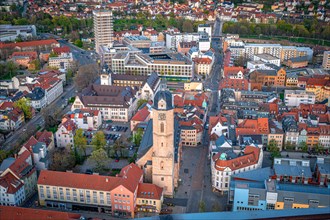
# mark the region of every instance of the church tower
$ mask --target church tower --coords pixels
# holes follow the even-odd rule
[[[173,197],[174,193],[174,163],[175,165],[174,155],[175,151],[174,146],[174,115],[172,94],[168,91],[160,91],[156,93],[154,98],[153,115],[153,141],[152,164],[152,183],[164,188],[164,195],[171,197]]]

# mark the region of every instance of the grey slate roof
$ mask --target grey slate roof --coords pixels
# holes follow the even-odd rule
[[[0,171],[4,171],[9,167],[15,162],[15,158],[11,157],[8,158],[2,161],[4,162],[1,163],[0,170]]]
[[[44,148],[45,143],[41,142],[39,142],[33,146],[32,145],[32,149],[33,153],[37,153],[36,154],[40,152],[40,149]]]
[[[156,109],[158,109],[158,103],[162,98],[166,103],[166,109],[164,110],[168,110],[173,109],[173,100],[171,92],[167,91],[162,91],[162,90],[157,92],[154,98],[154,106],[152,106]]]
[[[158,77],[157,73],[152,73],[147,79],[147,81],[146,81],[148,85],[149,85],[152,90],[155,90],[155,88],[157,84],[157,83],[159,80],[159,75]]]
[[[180,138],[180,134],[179,121],[174,119],[174,144],[173,142],[174,146],[174,159],[177,164],[178,161],[178,154],[179,146]]]
[[[274,168],[276,175],[294,176],[301,176],[303,175],[305,177],[310,178],[312,177],[312,173],[310,167],[308,166],[299,166],[301,165],[292,166],[285,164],[274,164]]]
[[[45,96],[45,92],[42,88],[38,87],[37,87],[33,89],[32,92],[27,94],[26,97],[30,98],[32,100],[40,100]]]
[[[233,175],[232,177],[235,178],[235,177],[249,180],[258,181],[263,181],[269,179],[269,177],[274,175],[274,171],[269,167],[264,167],[266,168],[257,169],[244,172]]]
[[[137,153],[137,157],[140,158],[147,153],[149,149],[153,146],[153,121],[151,118],[148,123],[145,131],[143,136]]]

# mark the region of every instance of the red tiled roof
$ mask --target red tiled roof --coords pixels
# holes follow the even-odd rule
[[[138,187],[138,192],[137,197],[140,198],[151,199],[160,200],[163,194],[163,188],[160,187],[154,184],[146,183],[140,183]]]
[[[56,40],[52,39],[48,39],[46,40],[40,40],[24,42],[12,43],[0,43],[0,49],[9,48],[20,47],[22,48],[27,47],[34,47],[44,45],[59,44]]]
[[[9,107],[10,109],[13,108],[13,102],[11,102],[5,101],[7,102],[3,102],[0,106],[0,110],[7,110]]]
[[[310,78],[307,80],[306,86],[308,87],[311,86],[325,86],[328,82],[328,80],[326,79]]]
[[[63,122],[59,125],[59,128],[62,126],[66,128],[67,131],[72,131],[73,133],[76,129],[76,126],[74,122],[75,121],[69,120],[67,120]]]
[[[117,177],[108,176],[92,175],[75,173],[67,172],[62,172],[42,170],[40,173],[38,180],[38,185],[47,185],[68,187],[73,188],[92,189],[104,191],[110,191],[115,188],[121,185],[129,190],[134,193],[136,189],[143,174],[143,171],[136,165],[131,163],[123,168],[120,173]]]
[[[64,47],[56,47],[52,49],[55,54],[69,53],[70,51],[70,47],[66,46],[62,46]]]
[[[120,174],[119,172],[118,177],[121,177],[125,182],[121,185],[123,185],[129,190],[132,192],[134,192],[140,180],[142,181],[143,172],[136,164],[132,163],[122,168]]]
[[[6,189],[6,193],[11,194],[15,194],[24,184],[11,173],[9,172],[2,176],[0,178],[0,185],[4,188]]]
[[[36,145],[38,142],[34,136],[31,136],[29,139],[23,146],[24,147],[31,152],[32,152],[32,146]]]
[[[267,134],[269,133],[269,129],[268,118],[260,118],[256,119],[246,119],[241,123],[237,126],[236,131],[236,135],[240,135],[247,134],[247,135],[252,134]]]
[[[196,64],[211,64],[212,62],[213,61],[209,58],[195,58],[194,61]]]
[[[105,191],[109,191],[115,187],[120,180],[120,178],[108,176],[92,175],[76,173],[42,170],[40,173],[37,184],[40,185],[45,185],[60,186],[74,188],[92,189]]]
[[[220,83],[219,84],[219,90],[226,88],[230,88],[236,90],[248,90],[249,86],[249,83],[247,79],[243,78],[244,79],[239,79],[231,78],[225,77],[227,78],[222,79]]]
[[[222,125],[225,125],[227,122],[227,118],[221,115],[217,115],[219,116],[210,116],[209,119],[209,134],[215,126],[219,123]]]
[[[19,56],[27,56],[31,59],[36,59],[37,57],[37,52],[33,51],[24,51],[22,52],[14,52],[12,55],[12,57]]]
[[[179,107],[183,107],[184,105],[184,103],[183,98],[177,95],[174,95],[174,106]]]
[[[43,220],[47,220],[51,219],[56,220],[69,220],[80,219],[81,215],[80,214],[64,212],[45,210],[39,209],[27,208],[8,206],[0,206],[0,219],[7,220],[30,220],[34,219]]]
[[[227,77],[231,75],[237,75],[237,73],[241,71],[243,74],[244,72],[244,68],[242,67],[231,67],[227,66],[225,67],[224,68],[224,77]]]
[[[134,121],[138,121],[140,122],[145,121],[150,114],[150,113],[147,106],[144,107],[137,112],[132,118],[131,120]]]
[[[53,137],[53,133],[52,132],[44,131],[42,132],[37,132],[36,134],[36,138],[37,138],[39,142],[43,142],[44,143],[48,146],[53,140],[52,137]]]
[[[23,153],[18,156],[13,164],[11,164],[9,168],[17,177],[22,178],[23,176],[22,171],[28,167],[31,166],[27,161],[30,156],[32,161],[32,159],[30,151],[26,150]],[[29,175],[30,175],[34,172],[30,172]],[[35,170],[35,168],[32,169]]]
[[[215,163],[215,169],[223,171],[227,168],[229,168],[233,171],[239,169],[258,163],[260,150],[259,148],[251,146],[247,146],[244,151],[244,155],[230,160],[220,160],[220,158],[221,152],[220,152],[213,156],[213,158],[212,158]]]

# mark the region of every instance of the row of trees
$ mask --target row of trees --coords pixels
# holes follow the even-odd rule
[[[277,157],[281,157],[280,149],[278,148],[276,140],[272,139],[269,143],[267,147],[267,150],[271,153],[271,157],[273,158]],[[290,143],[285,143],[284,148],[284,149],[289,151],[298,149],[299,150],[304,153],[308,152],[308,146],[306,142],[302,141],[299,145],[300,146],[296,146]],[[320,144],[317,144],[317,145],[313,147],[314,151],[317,153],[323,152],[324,151],[324,147]]]
[[[163,15],[159,15],[153,16],[146,12],[138,12],[134,18],[128,19],[116,19],[114,22],[114,27],[116,31],[128,30],[132,29],[136,29],[137,25],[139,24],[144,26],[145,27],[152,27],[156,30],[158,31],[162,31],[167,29],[167,27],[175,27],[179,29],[180,31],[185,32],[192,32],[197,31],[197,28],[199,24],[204,23],[203,21],[199,21],[193,22],[195,21],[188,20],[181,18],[178,19],[174,17],[174,14],[171,14],[169,19]]]
[[[258,24],[251,22],[244,21],[238,22],[228,22],[224,23],[222,31],[225,33],[245,35],[254,35],[287,36],[299,37],[314,38],[321,39],[330,40],[330,26],[326,24],[322,24],[315,19],[313,20],[306,20],[302,23],[296,24],[290,24],[283,20],[278,21],[276,24]]]

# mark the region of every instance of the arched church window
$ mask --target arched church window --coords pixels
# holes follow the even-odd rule
[[[164,168],[164,163],[165,162],[161,161],[160,166],[161,170],[165,169]]]

